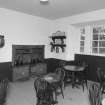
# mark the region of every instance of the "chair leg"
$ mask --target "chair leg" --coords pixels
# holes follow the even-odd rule
[[[64,99],[64,96],[62,87],[59,88],[61,88],[61,92]]]
[[[88,89],[87,80],[85,80],[86,85],[86,89],[87,87]]]
[[[84,93],[84,83],[82,84],[83,90]]]
[[[55,99],[53,100],[57,101],[57,91],[55,89],[54,93],[54,97]]]
[[[81,87],[82,85],[83,91],[84,93],[84,80],[81,80],[80,83]]]
[[[105,90],[103,86],[102,89],[102,93],[105,93]]]

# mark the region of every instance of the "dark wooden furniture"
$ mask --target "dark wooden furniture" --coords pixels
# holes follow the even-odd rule
[[[57,91],[59,87],[61,91],[60,92],[62,95],[64,99],[63,87],[64,85],[64,79],[65,73],[63,69],[62,68],[58,68],[57,67],[56,72],[52,73],[50,73],[44,76],[43,78],[47,81],[48,81],[49,84],[50,82],[53,92],[54,90],[55,96],[55,100],[57,103],[57,98],[58,92]]]
[[[91,55],[77,54],[75,56],[75,62],[74,60],[75,64],[79,65],[77,64],[80,63],[84,61],[88,64],[88,71],[87,69],[88,74],[87,72],[88,76],[87,74],[88,80],[97,81],[97,75],[96,71],[98,67],[103,68],[105,71],[105,57],[101,56],[97,56],[93,55],[95,56]]]
[[[61,81],[60,80],[59,74],[58,76],[56,73],[50,73],[46,75],[45,74],[43,78],[48,82],[51,84],[57,82]]]
[[[102,99],[102,94],[99,84],[94,83],[90,83],[88,87],[88,94],[90,105],[102,105],[102,101],[101,103]]]
[[[72,73],[72,79],[71,77],[72,81],[71,79],[72,85],[72,87],[74,87],[76,83],[76,77],[77,79],[76,74],[76,72],[79,72],[84,71],[85,67],[83,66],[71,65],[65,65],[64,67],[65,71]],[[84,90],[84,85],[83,88]]]
[[[30,76],[29,73],[30,66],[28,65],[24,65],[22,66],[17,66],[13,67],[13,81],[21,80],[25,80],[29,79]]]
[[[57,91],[56,93],[57,85],[56,84],[60,81],[60,77],[55,73],[50,73],[46,75],[43,77],[49,84],[50,84],[51,88],[54,93],[55,94],[52,94],[56,96],[53,96],[55,102],[58,103],[57,98]]]
[[[34,64],[39,63],[43,61],[44,57],[44,45],[12,45],[12,65],[15,66],[19,66],[22,65],[20,66],[27,64],[31,64],[29,63]]]
[[[2,80],[6,78],[10,81],[12,81],[12,67],[11,62],[1,62],[0,65],[0,80]]]
[[[84,92],[84,86],[85,84],[87,89],[88,88],[87,84],[88,80],[87,78],[88,72],[87,73],[88,69],[88,65],[84,65],[83,68],[84,66],[84,70],[83,71],[75,72],[77,73],[76,76],[78,78],[78,82],[76,83],[80,83],[78,84],[82,85],[83,89]]]
[[[64,89],[64,84],[65,72],[63,68],[60,67],[56,69],[55,73],[60,77],[60,82],[59,80],[57,84],[56,82],[56,91],[59,87],[61,91],[60,93],[62,94],[62,95],[64,99],[63,87]]]
[[[36,92],[37,101],[36,105],[54,105],[53,94],[52,90],[51,89],[50,85],[45,79],[41,78],[37,78],[34,83],[34,87]]]
[[[35,73],[33,72],[38,73],[43,73],[43,72],[45,69],[45,65],[43,64],[44,56],[44,45],[12,45],[12,66],[13,74],[12,72],[13,77],[13,81],[19,80],[23,80],[27,78],[27,79],[32,75]],[[39,68],[39,72],[38,70]]]
[[[97,81],[99,82],[100,86],[101,90],[102,88],[102,93],[105,93],[105,72],[103,68],[97,68],[96,72],[97,74]]]
[[[47,64],[45,63],[36,63],[38,64],[34,64],[30,65],[30,73],[32,77],[35,77],[37,74],[37,76],[41,76],[47,74]]]
[[[8,84],[8,80],[6,79],[4,79],[0,81],[0,105],[5,105],[6,101],[7,93]]]

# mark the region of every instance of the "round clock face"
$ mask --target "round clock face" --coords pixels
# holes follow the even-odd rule
[[[5,43],[4,36],[0,35],[0,47],[3,47]]]

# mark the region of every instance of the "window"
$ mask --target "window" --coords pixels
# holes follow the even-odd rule
[[[103,26],[96,26],[98,27],[93,27],[92,32],[93,30],[92,34],[93,32],[92,37],[92,53],[95,54],[105,54],[105,27]]]
[[[80,31],[81,35],[80,36],[80,52],[83,53],[84,52],[85,40],[85,28],[81,28]]]

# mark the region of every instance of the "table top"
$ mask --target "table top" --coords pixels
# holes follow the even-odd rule
[[[105,105],[105,98],[103,98],[102,101],[102,105]]]
[[[43,77],[43,78],[50,83],[60,82],[58,81],[60,81],[60,77],[55,73],[50,73],[46,75]]]
[[[82,71],[86,68],[83,66],[71,65],[65,65],[64,68],[65,70],[74,71]]]

